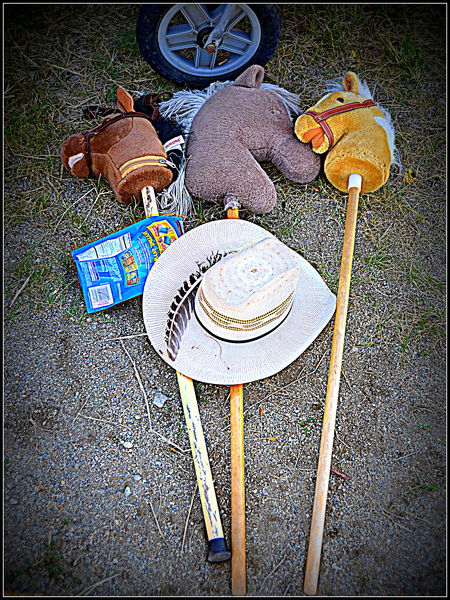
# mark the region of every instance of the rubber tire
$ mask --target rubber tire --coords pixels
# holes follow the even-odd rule
[[[255,4],[250,5],[259,21],[261,29],[261,39],[259,47],[250,60],[239,68],[221,75],[209,78],[188,74],[174,67],[165,59],[158,45],[157,35],[159,24],[166,13],[173,5],[169,4],[142,5],[136,27],[136,38],[142,56],[147,63],[159,74],[170,81],[193,88],[204,88],[214,81],[233,80],[249,66],[253,64],[264,66],[274,54],[280,38],[281,22],[280,12],[277,5],[271,4],[267,5]]]

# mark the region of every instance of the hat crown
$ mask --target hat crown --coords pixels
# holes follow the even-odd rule
[[[230,254],[208,270],[204,276],[196,300],[196,313],[199,320],[208,330],[217,335],[229,339],[246,341],[259,336],[276,327],[288,313],[299,277],[299,262],[295,253],[275,238],[271,237],[259,241]]]
[[[230,308],[244,304],[252,298],[253,300],[259,295],[264,296],[268,294],[278,293],[284,296],[283,280],[286,284],[299,270],[298,262],[294,253],[286,246],[274,238],[267,238],[229,255],[223,259],[213,268],[208,270],[204,277],[202,285],[205,292],[223,307]]]

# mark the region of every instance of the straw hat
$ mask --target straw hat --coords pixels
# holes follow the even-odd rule
[[[329,321],[334,312],[336,299],[317,272],[308,262],[261,227],[241,219],[227,219],[204,224],[185,233],[158,258],[147,278],[143,298],[143,313],[145,326],[151,343],[160,356],[176,370],[197,381],[226,385],[241,384],[271,376],[289,365],[309,346]]]

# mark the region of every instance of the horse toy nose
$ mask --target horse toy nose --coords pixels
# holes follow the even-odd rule
[[[312,595],[317,593],[324,524],[337,406],[345,333],[357,216],[359,193],[376,191],[388,180],[392,162],[398,163],[394,141],[394,133],[388,113],[360,93],[361,88],[370,95],[354,73],[348,71],[343,81],[343,90],[329,94],[298,118],[295,125],[295,132],[301,141],[312,142],[313,150],[319,154],[329,150],[324,166],[325,173],[329,181],[340,191],[348,191],[346,218],[336,311],[322,432],[304,584],[305,594]]]

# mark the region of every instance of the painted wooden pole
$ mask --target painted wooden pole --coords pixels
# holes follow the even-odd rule
[[[230,413],[231,435],[231,541],[232,555],[231,559],[232,575],[232,594],[236,596],[244,596],[246,592],[246,538],[244,460],[244,429],[243,406],[243,384],[230,386]],[[239,211],[237,207],[227,209],[227,218],[234,219],[239,218]]]
[[[243,385],[232,385],[230,389],[230,413],[231,435],[231,544],[232,592],[233,596],[244,596],[246,592],[246,538],[245,505],[244,458],[244,432],[243,409]]]
[[[209,551],[208,562],[222,562],[228,560],[231,554],[227,548],[223,532],[217,500],[205,441],[193,381],[177,371],[177,377],[194,464],[203,513],[208,540]],[[158,209],[154,189],[150,186],[146,186],[141,191],[146,216],[158,215]]]
[[[180,392],[196,474],[209,546],[208,562],[221,562],[229,559],[231,554],[227,549],[222,527],[218,505],[216,497],[212,475],[196,398],[193,381],[177,371],[177,375]]]
[[[361,175],[351,175],[349,179],[349,189],[343,247],[335,319],[323,422],[313,509],[311,522],[309,543],[305,573],[304,590],[307,595],[313,595],[317,593],[325,515],[329,481],[336,416],[347,315],[354,247],[359,196],[361,185]]]

